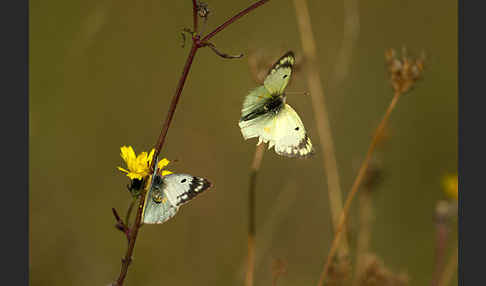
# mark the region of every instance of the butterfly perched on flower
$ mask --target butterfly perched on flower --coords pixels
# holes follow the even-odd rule
[[[243,136],[245,140],[251,138],[258,137],[258,141],[257,145],[268,142],[270,148],[274,147],[275,152],[280,155],[290,157],[306,157],[314,153],[314,150],[310,139],[307,134],[301,119],[296,112],[290,105],[286,104],[286,96],[284,91],[289,81],[295,59],[293,52],[289,51],[284,55],[272,66],[265,79],[263,85],[252,90],[246,97],[243,103],[239,125]]]
[[[145,198],[144,209],[142,215],[144,224],[160,224],[165,222],[175,216],[181,206],[191,200],[198,195],[211,187],[211,183],[204,178],[192,176],[187,174],[175,174],[161,175],[160,172],[154,172],[149,190]]]

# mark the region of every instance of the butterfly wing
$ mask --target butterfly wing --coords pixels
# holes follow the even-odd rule
[[[268,90],[270,94],[282,94],[287,85],[289,81],[292,70],[292,66],[294,65],[295,59],[293,52],[289,51],[284,55],[273,65],[264,81],[264,87]]]
[[[171,174],[163,177],[164,183],[164,192],[167,196],[169,202],[174,206],[178,207],[192,199],[199,194],[203,192],[208,189],[212,185],[209,181],[205,179],[200,177],[196,177],[186,174]]]
[[[164,176],[163,177],[157,174],[145,199],[145,207],[143,213],[143,223],[148,224],[161,224],[173,217],[177,212],[180,206],[190,200],[210,187],[211,183],[206,179],[185,174],[172,174]]]
[[[258,117],[248,121],[239,121],[240,128],[245,139],[259,137],[258,145],[262,142],[269,143],[269,148],[274,147],[276,153],[288,157],[306,157],[314,153],[312,144],[307,134],[304,126],[300,118],[293,108],[285,103],[278,113],[269,113]]]
[[[268,132],[270,133],[273,140],[268,144],[270,149],[274,143],[274,149],[277,154],[289,157],[306,157],[312,155],[314,151],[310,138],[309,138],[302,122],[295,110],[290,105],[286,104],[285,105],[276,116],[274,120],[276,122],[268,125]]]
[[[159,224],[163,223],[173,217],[178,212],[178,207],[174,205],[168,200],[167,196],[163,190],[164,186],[163,177],[157,174],[154,178],[154,180],[148,193],[145,199],[145,205],[144,210],[142,215],[144,224]]]
[[[243,104],[243,108],[242,108],[240,121],[247,121],[262,115],[268,112],[264,108],[265,103],[272,99],[272,96],[267,90],[264,86],[260,86],[251,91],[245,98]]]
[[[258,145],[262,142],[266,143],[273,140],[273,132],[269,131],[275,129],[276,119],[276,115],[273,113],[266,113],[264,114],[246,121],[240,120],[239,125],[243,136],[245,140],[256,137],[259,138]]]

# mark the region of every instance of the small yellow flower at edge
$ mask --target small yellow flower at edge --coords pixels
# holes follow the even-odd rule
[[[118,167],[119,170],[125,173],[131,180],[136,179],[142,180],[142,179],[150,174],[149,168],[155,151],[156,150],[152,149],[149,155],[147,152],[141,152],[137,157],[131,146],[123,146],[120,148],[121,152],[121,156],[127,165],[127,169],[122,168]],[[158,169],[162,169],[170,163],[165,157],[158,162],[157,167]],[[166,170],[162,170],[162,176],[164,176],[173,173]]]
[[[458,176],[456,175],[448,175],[446,176],[445,176],[442,182],[444,188],[444,192],[445,192],[447,196],[455,200],[458,200]]]

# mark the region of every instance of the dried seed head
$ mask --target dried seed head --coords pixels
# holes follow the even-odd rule
[[[402,48],[402,53],[401,57],[398,57],[395,50],[389,48],[385,53],[385,59],[392,87],[397,92],[405,93],[409,91],[413,88],[415,83],[421,78],[424,68],[425,57],[424,53],[419,57],[415,59],[409,57],[406,48]]]
[[[207,20],[207,18],[211,12],[211,11],[209,8],[207,3],[200,1],[198,1],[197,4],[197,10],[198,16],[204,19],[205,20]]]

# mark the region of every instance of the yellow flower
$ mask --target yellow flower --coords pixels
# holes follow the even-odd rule
[[[444,188],[444,192],[445,192],[447,196],[456,200],[458,199],[458,178],[457,174],[453,175],[449,175],[445,176],[442,182]]]
[[[121,171],[127,173],[126,175],[131,179],[137,179],[141,180],[150,174],[149,168],[155,151],[156,150],[152,149],[149,155],[147,152],[143,152],[136,156],[134,151],[131,146],[121,146],[121,156],[127,165],[127,169],[119,167],[117,168]],[[162,169],[169,164],[170,161],[164,158],[157,163],[157,168],[161,170]],[[173,173],[166,170],[162,170],[162,176],[164,176]]]

